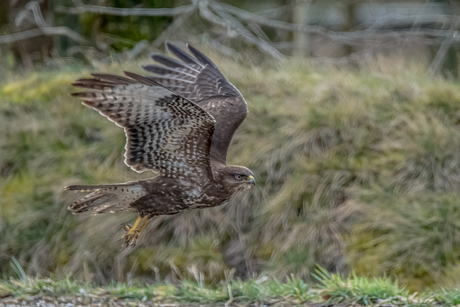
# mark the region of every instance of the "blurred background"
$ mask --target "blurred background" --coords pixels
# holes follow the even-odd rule
[[[460,281],[460,99],[458,52],[460,37],[460,4],[456,1],[260,0],[256,1],[168,0],[7,0],[0,3],[0,271],[4,279],[14,274],[9,260],[14,256],[29,276],[69,278],[102,284],[134,280],[150,282],[160,280],[176,281],[191,275],[210,283],[233,277],[247,278],[268,275],[282,279],[293,274],[308,281],[318,264],[331,272],[355,273],[361,276],[389,276],[412,290],[456,286]],[[121,73],[124,69],[144,74],[140,65],[151,63],[150,52],[165,52],[164,42],[191,43],[207,54],[246,98],[251,113],[236,134],[230,150],[229,163],[248,166],[256,174],[257,186],[224,207],[186,212],[176,216],[155,218],[143,233],[135,249],[118,252],[121,223],[134,221],[135,214],[71,215],[66,206],[81,196],[63,191],[64,185],[112,183],[151,177],[151,173],[136,174],[123,164],[125,136],[121,129],[69,96],[71,82],[92,72]]]

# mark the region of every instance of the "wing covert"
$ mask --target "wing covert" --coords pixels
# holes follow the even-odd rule
[[[127,137],[125,163],[138,173],[149,169],[158,172],[165,177],[180,178],[187,176],[198,176],[210,171],[210,147],[215,124],[214,118],[196,104],[160,85],[148,79],[138,75],[126,72],[127,77],[102,74],[94,74],[92,79],[78,79],[74,86],[92,89],[92,91],[71,94],[74,96],[82,98],[85,105],[98,111],[124,129]]]
[[[247,105],[241,94],[223,75],[213,62],[194,47],[187,45],[192,55],[185,52],[173,45],[168,43],[166,47],[176,56],[178,60],[161,55],[152,55],[152,58],[158,63],[164,65],[147,65],[143,66],[144,69],[157,75],[158,76],[148,76],[149,79],[159,83],[185,97],[193,101],[200,106],[215,118],[216,122],[215,130],[211,144],[211,158],[219,163],[226,164],[226,159],[227,151],[233,136],[236,130],[246,117],[248,112]]]

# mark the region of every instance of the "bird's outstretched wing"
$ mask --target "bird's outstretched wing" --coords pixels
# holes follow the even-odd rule
[[[176,56],[178,60],[161,55],[156,54],[151,56],[154,60],[163,65],[147,65],[143,66],[144,69],[157,75],[148,78],[157,82],[187,98],[195,102],[215,118],[216,124],[211,146],[211,159],[220,163],[226,164],[226,159],[227,151],[234,133],[246,117],[248,112],[246,102],[240,93],[223,75],[212,61],[192,46],[187,45],[191,54],[186,53],[177,47],[168,43],[166,47]]]
[[[83,104],[96,110],[124,129],[127,137],[125,163],[138,173],[149,169],[158,172],[164,176],[174,178],[183,178],[187,176],[205,177],[210,174],[210,146],[215,124],[213,117],[193,102],[146,78],[132,73],[124,72],[127,77],[105,74],[93,74],[93,78],[77,80],[74,86],[86,88],[93,91],[73,93],[73,96],[79,97],[83,100]]]

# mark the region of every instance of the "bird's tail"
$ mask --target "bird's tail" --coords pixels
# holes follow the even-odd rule
[[[130,183],[103,185],[78,185],[68,186],[64,189],[71,191],[80,192],[90,192],[86,196],[67,207],[75,214],[84,212],[94,210],[94,214],[109,212],[117,212],[119,211],[134,210],[130,205],[143,196],[148,194],[139,182],[128,182]]]

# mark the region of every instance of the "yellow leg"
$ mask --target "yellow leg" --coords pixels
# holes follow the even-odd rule
[[[137,231],[141,232],[144,229],[147,224],[148,224],[149,220],[148,216],[145,216],[142,220],[142,222],[140,226],[139,225],[139,230]]]
[[[124,238],[124,237],[129,234],[133,234],[135,233],[138,226],[142,219],[141,217],[138,217],[134,224],[125,235],[124,235],[120,238]]]
[[[126,233],[120,238],[125,240],[121,247],[120,251],[129,246],[129,247],[133,248],[136,244],[137,239],[140,233],[145,227],[148,223],[150,219],[146,216],[143,218],[139,217],[131,228],[130,227],[125,225],[124,228],[126,232]]]

